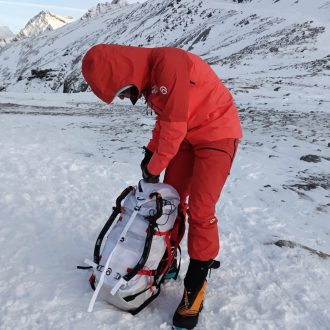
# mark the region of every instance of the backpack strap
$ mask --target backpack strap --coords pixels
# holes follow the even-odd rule
[[[160,236],[164,236],[165,238],[166,248],[167,256],[168,256],[166,264],[160,275],[164,275],[170,266],[172,262],[171,253],[172,247],[171,249],[170,235],[170,231],[163,232],[159,232],[159,231],[154,235]]]
[[[151,269],[141,268],[137,273],[138,275],[153,276],[157,276],[162,275],[166,272],[172,261],[171,258],[168,257],[166,261],[166,265],[162,267],[162,270],[156,269]],[[161,232],[159,231],[155,231],[153,235],[154,236],[163,236],[165,237],[166,249],[166,253],[169,257],[171,254],[171,250],[170,235],[170,231]],[[127,269],[128,273],[132,272],[133,268],[129,268]],[[146,229],[147,233],[149,232],[149,228]]]
[[[94,305],[100,290],[102,286],[107,272],[109,267],[110,262],[115,251],[115,249],[113,249],[107,259],[102,272],[97,286],[96,287],[93,295],[88,308],[88,312],[92,312],[93,308]],[[125,283],[125,279],[119,275],[118,282],[115,286],[111,291],[110,293],[113,295],[116,293],[121,285]],[[124,228],[123,232],[127,231],[127,228],[129,228],[134,220],[137,214],[138,214],[138,210],[134,210],[134,211],[131,216]],[[122,237],[122,235],[117,239],[116,246],[118,243]]]
[[[184,235],[185,231],[185,214],[180,208],[173,227],[171,231],[170,240],[171,238],[171,243],[174,249],[177,249]]]
[[[131,280],[145,265],[146,262],[149,256],[151,248],[152,240],[155,233],[155,229],[157,226],[157,222],[156,222],[162,215],[163,211],[162,209],[163,201],[162,197],[160,193],[154,192],[156,193],[152,193],[149,197],[152,198],[156,195],[156,214],[152,216],[145,216],[145,219],[149,221],[149,223],[147,231],[147,235],[143,252],[141,257],[135,267],[124,276],[124,279],[127,281]]]
[[[113,211],[106,223],[102,229],[96,241],[94,249],[94,262],[98,264],[99,264],[100,258],[100,250],[102,243],[103,240],[106,234],[114,222],[114,221],[119,214],[120,214],[122,210],[121,203],[127,196],[130,192],[134,190],[134,187],[130,186],[125,189],[121,193],[116,200],[116,205],[117,206],[113,207]]]

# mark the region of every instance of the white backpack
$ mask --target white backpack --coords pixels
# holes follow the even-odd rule
[[[81,269],[92,269],[93,273],[89,279],[91,286],[95,290],[89,305],[88,311],[91,312],[98,295],[111,304],[134,315],[143,309],[148,304],[160,294],[160,285],[166,272],[169,268],[174,257],[176,248],[170,243],[171,231],[176,221],[180,199],[175,189],[169,185],[162,183],[152,184],[141,180],[136,188],[130,187],[126,188],[116,200],[116,205],[109,219],[100,233],[95,245],[94,254],[94,261],[84,260],[88,267],[77,267]],[[100,256],[100,251],[103,239],[107,233],[107,238]],[[124,200],[123,205],[120,203]]]

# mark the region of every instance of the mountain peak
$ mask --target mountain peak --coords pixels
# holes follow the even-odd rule
[[[2,39],[9,38],[14,36],[14,33],[8,28],[10,27],[4,26],[0,26],[0,39]]]
[[[25,27],[18,33],[15,39],[20,40],[29,37],[36,36],[46,31],[51,31],[63,26],[75,20],[71,17],[57,15],[47,10],[43,10],[35,16],[29,20]]]

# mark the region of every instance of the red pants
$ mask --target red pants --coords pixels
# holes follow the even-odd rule
[[[238,143],[237,139],[228,138],[201,145],[192,145],[185,141],[181,144],[180,149],[167,168],[165,174],[164,182],[173,186],[179,192],[181,199],[181,207],[184,207],[187,198],[189,195],[188,210],[188,221],[189,225],[188,236],[188,251],[190,258],[203,261],[207,261],[216,257],[219,251],[219,239],[217,221],[215,214],[215,207],[227,178],[234,158]]]

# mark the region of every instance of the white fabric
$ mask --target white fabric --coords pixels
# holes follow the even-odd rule
[[[95,291],[90,303],[88,311],[92,311],[96,299],[99,294],[108,302],[124,310],[133,310],[137,308],[154,293],[148,290],[131,301],[127,302],[122,298],[138,293],[150,287],[150,277],[138,274],[127,282],[123,278],[127,273],[128,268],[133,268],[141,258],[144,247],[149,223],[143,216],[154,215],[156,211],[156,197],[150,198],[150,194],[154,192],[160,193],[163,199],[167,201],[163,207],[163,214],[157,221],[159,231],[164,232],[172,229],[177,215],[177,209],[180,199],[178,194],[173,187],[163,183],[151,184],[141,180],[142,192],[137,189],[129,194],[124,201],[123,205],[123,210],[115,225],[113,225],[108,234],[101,256],[100,265],[105,267],[94,267],[94,274],[98,283]],[[165,236],[154,236],[149,256],[145,265],[144,269],[153,270],[157,268],[166,250]]]

